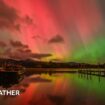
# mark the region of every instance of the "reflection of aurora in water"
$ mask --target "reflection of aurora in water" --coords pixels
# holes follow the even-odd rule
[[[83,90],[87,90],[95,93],[98,95],[105,95],[105,78],[103,77],[91,76],[91,78],[90,80],[88,76],[88,80],[86,74],[85,77],[81,77],[83,78],[76,76],[73,78],[73,82],[75,83],[77,87],[83,89]]]
[[[76,74],[55,74],[51,75],[45,74],[41,74],[43,75],[34,75],[27,77],[16,86],[12,87],[12,89],[20,89],[22,92],[20,96],[17,96],[13,98],[8,96],[8,98],[5,97],[5,101],[1,99],[3,99],[3,97],[0,97],[0,98],[1,102],[4,105],[12,105],[10,104],[17,105],[61,105],[62,102],[62,105],[103,105],[105,104],[104,97],[105,93],[104,91],[105,87],[104,83],[105,79],[102,77],[101,77],[99,82],[99,78],[95,76],[91,76],[91,79],[86,77],[86,76],[81,77]]]

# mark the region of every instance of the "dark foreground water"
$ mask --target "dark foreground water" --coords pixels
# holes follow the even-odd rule
[[[19,96],[0,96],[0,105],[105,105],[105,78],[103,77],[100,78],[95,76],[81,76],[77,74],[51,74],[53,75],[46,74],[36,75],[34,74],[30,76],[27,76],[18,84],[11,87],[10,89],[18,89],[21,91],[21,95]],[[2,90],[2,87],[1,88]]]

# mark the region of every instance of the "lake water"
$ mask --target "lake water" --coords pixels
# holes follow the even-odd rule
[[[45,74],[38,75],[32,74],[34,75],[27,76],[18,84],[11,87],[10,89],[19,89],[21,92],[21,94],[22,95],[13,97],[14,96],[0,96],[0,105],[105,105],[105,78],[103,77],[100,78],[95,76],[90,76],[74,74],[68,74],[64,73],[66,74],[51,74],[53,75]]]

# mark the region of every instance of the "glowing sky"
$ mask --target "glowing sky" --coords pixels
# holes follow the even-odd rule
[[[104,6],[105,2],[104,0],[0,0],[0,50],[1,56],[5,56],[14,57],[14,58],[18,55],[17,59],[18,58],[22,58],[20,54],[24,52],[22,55],[24,58],[28,55],[30,57],[29,55],[40,53],[41,54],[52,54],[51,59],[56,59],[73,61],[90,62],[104,62],[105,48],[105,17],[105,13],[104,15],[105,10]],[[21,45],[23,45],[22,46],[21,48],[16,46],[11,46],[11,41],[16,44],[17,43]],[[25,49],[22,47],[27,45],[27,49]],[[23,52],[22,48],[25,50]],[[26,55],[23,54],[25,54],[26,51]]]

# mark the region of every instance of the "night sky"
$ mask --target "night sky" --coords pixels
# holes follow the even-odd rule
[[[0,0],[0,57],[4,57],[16,59],[27,59],[31,58],[33,59],[50,60],[71,61],[79,62],[96,63],[100,63],[98,62],[104,63],[105,61],[105,57],[104,59],[105,53],[105,0]]]

